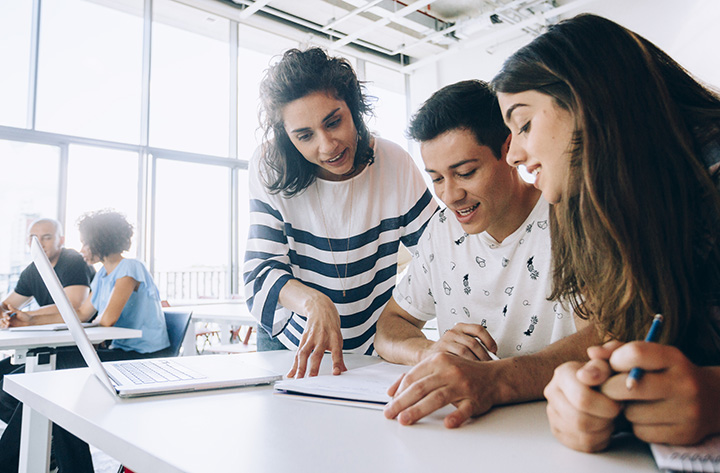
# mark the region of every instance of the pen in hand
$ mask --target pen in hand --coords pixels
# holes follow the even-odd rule
[[[647,342],[656,342],[659,336],[663,321],[663,316],[660,314],[656,314],[646,337],[644,341]],[[630,372],[626,380],[626,386],[628,390],[632,390],[645,372],[640,368],[634,367]]]

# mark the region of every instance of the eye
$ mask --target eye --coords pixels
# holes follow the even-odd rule
[[[466,173],[459,173],[458,176],[462,178],[466,178],[470,177],[475,174],[476,170],[477,169],[473,169]]]
[[[441,177],[435,177],[437,178],[432,178],[431,181],[435,184],[439,183],[444,179]]]
[[[304,133],[306,134],[297,135],[296,138],[299,142],[307,141],[311,138],[312,134],[308,133]]]
[[[524,126],[519,129],[518,135],[528,132],[530,129],[531,122],[529,120]]]
[[[334,128],[340,125],[341,120],[342,119],[338,118],[328,122],[327,127],[330,128]]]

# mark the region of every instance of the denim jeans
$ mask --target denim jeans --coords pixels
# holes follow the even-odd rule
[[[271,337],[263,328],[259,326],[256,333],[257,351],[266,351],[287,350],[287,348],[276,338]]]

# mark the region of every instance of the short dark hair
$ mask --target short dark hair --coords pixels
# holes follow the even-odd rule
[[[101,259],[109,255],[124,252],[130,248],[133,231],[132,225],[128,223],[124,216],[117,212],[109,210],[101,210],[83,214],[78,221],[78,227],[81,239],[93,255]]]
[[[488,146],[493,152],[497,159],[501,159],[501,149],[510,133],[503,120],[495,94],[486,82],[475,80],[466,80],[446,86],[437,91],[426,101],[412,118],[408,130],[408,135],[413,139],[419,142],[429,141],[448,131],[459,129],[466,129],[472,132],[480,145]]]
[[[349,109],[358,135],[358,141],[354,167],[373,163],[374,153],[370,145],[371,140],[370,133],[363,118],[372,114],[372,105],[363,85],[358,79],[349,62],[344,58],[328,56],[324,50],[314,47],[306,50],[290,49],[284,53],[281,60],[266,71],[260,85],[261,106],[259,119],[264,133],[262,151],[263,177],[267,188],[273,193],[282,191],[285,196],[293,196],[308,187],[316,178],[317,166],[307,161],[292,143],[284,128],[282,110],[289,103],[315,92],[325,92],[345,102]]]

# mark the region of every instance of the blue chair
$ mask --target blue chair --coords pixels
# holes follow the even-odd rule
[[[179,311],[165,310],[164,312],[168,334],[170,342],[170,346],[158,353],[158,357],[174,357],[178,356],[185,336],[191,321],[192,311]]]

